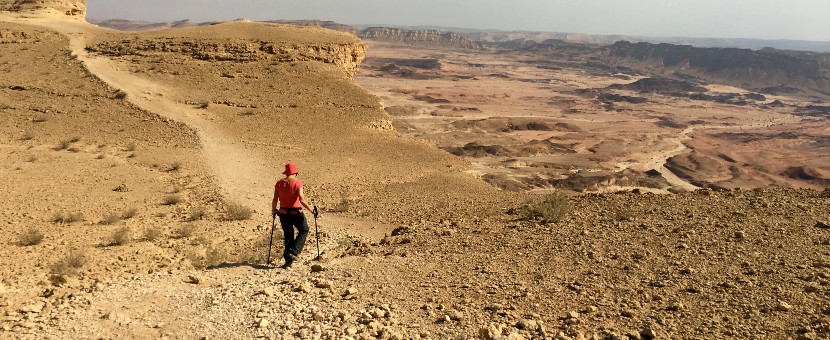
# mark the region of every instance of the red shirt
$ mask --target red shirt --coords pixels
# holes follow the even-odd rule
[[[275,196],[278,196],[279,200],[279,208],[301,208],[300,195],[299,197],[300,190],[303,186],[302,182],[298,179],[289,180],[281,179],[275,185]],[[281,211],[281,213],[285,213],[285,211]]]

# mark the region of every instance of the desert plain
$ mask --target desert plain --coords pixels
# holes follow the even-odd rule
[[[827,187],[829,118],[820,112],[827,97],[811,87],[809,92],[762,94],[730,81],[684,82],[649,69],[620,68],[605,72],[584,60],[522,52],[419,46],[359,39],[355,35],[319,28],[239,21],[144,32],[122,32],[86,23],[81,12],[50,3],[32,11],[1,3],[0,66],[0,171],[3,191],[0,262],[0,338],[46,338],[493,339],[814,339],[830,337],[830,192]],[[287,270],[265,265],[271,226],[270,204],[274,181],[286,162],[298,162],[309,198],[323,211],[299,263]],[[275,233],[273,253],[280,253],[280,232]]]

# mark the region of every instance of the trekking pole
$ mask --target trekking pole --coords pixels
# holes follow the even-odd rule
[[[318,224],[317,220],[318,216],[318,209],[316,205],[314,207],[313,214],[315,222],[315,228],[316,242],[318,255],[316,259],[319,261],[320,259],[319,235]]]
[[[275,217],[277,215],[272,216],[272,226],[270,234],[269,245],[267,259],[266,263],[270,270],[270,259],[273,236],[275,225]]]

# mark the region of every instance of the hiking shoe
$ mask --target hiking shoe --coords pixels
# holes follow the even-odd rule
[[[286,261],[280,268],[284,269],[288,269],[289,268],[293,265],[293,261]]]
[[[291,261],[292,263],[299,260],[300,259],[299,256],[296,255],[292,253],[289,253],[285,256],[287,256],[287,260]]]

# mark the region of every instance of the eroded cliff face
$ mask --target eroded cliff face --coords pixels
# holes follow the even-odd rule
[[[830,55],[825,53],[788,51],[769,49],[756,51],[747,49],[727,48],[700,48],[684,45],[633,43],[622,41],[609,46],[607,52],[613,61],[630,61],[655,64],[664,69],[676,69],[696,71],[705,74],[716,75],[740,84],[748,83],[757,86],[784,85],[805,88],[815,88],[825,90],[830,86]]]
[[[52,11],[65,14],[74,17],[85,18],[86,14],[86,0],[0,0],[0,11],[25,12],[48,12]]]
[[[240,33],[232,38],[209,34],[216,27],[202,27],[186,29],[161,31],[157,33],[126,37],[113,40],[106,40],[91,45],[86,49],[92,52],[109,56],[137,56],[160,55],[172,53],[187,56],[198,60],[247,62],[262,61],[284,62],[315,61],[339,66],[350,78],[357,73],[368,49],[356,36],[322,29],[330,39],[304,39],[302,30],[283,25],[273,25],[253,23],[227,23],[218,26]],[[252,28],[259,33],[245,34]],[[231,25],[237,26],[235,31]]]
[[[474,41],[460,34],[454,33],[442,33],[436,30],[407,30],[394,28],[380,27],[372,27],[364,30],[359,34],[360,38],[381,41],[398,42],[416,45],[424,45],[432,47],[444,47],[477,49],[483,46],[479,43]]]

